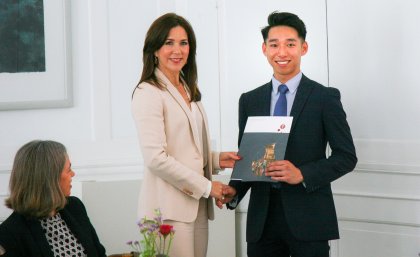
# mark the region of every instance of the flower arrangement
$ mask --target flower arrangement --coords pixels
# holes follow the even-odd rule
[[[175,232],[172,226],[167,224],[163,224],[162,219],[162,215],[159,209],[155,209],[155,217],[151,219],[144,217],[138,224],[140,232],[143,237],[142,241],[130,241],[126,243],[136,251],[136,252],[140,253],[139,257],[148,257],[163,256],[168,257],[169,252],[173,237]]]

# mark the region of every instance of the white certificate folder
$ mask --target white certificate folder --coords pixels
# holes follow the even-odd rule
[[[240,145],[238,154],[243,158],[241,160],[236,162],[231,176],[231,180],[241,180],[245,182],[257,181],[266,182],[275,182],[269,177],[265,176],[265,170],[269,163],[275,160],[283,160],[292,123],[293,117],[285,116],[253,116],[248,118],[242,139]]]

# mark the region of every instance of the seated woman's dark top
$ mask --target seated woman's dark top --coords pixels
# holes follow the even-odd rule
[[[0,225],[0,246],[6,251],[1,257],[52,257],[56,256],[49,242],[47,238],[46,232],[43,228],[39,219],[24,216],[14,212]],[[86,210],[82,202],[76,197],[70,196],[64,209],[58,212],[61,217],[81,246],[85,255],[91,257],[102,257],[106,256],[105,249],[101,244],[95,231],[87,215]]]

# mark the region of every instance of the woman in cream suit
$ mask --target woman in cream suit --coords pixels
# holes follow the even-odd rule
[[[174,257],[205,257],[207,252],[208,230],[208,219],[214,219],[213,203],[212,198],[221,199],[225,185],[217,181],[211,181],[211,174],[216,169],[232,167],[235,161],[240,159],[235,152],[226,152],[216,153],[211,151],[207,120],[201,101],[201,94],[197,86],[196,47],[195,35],[191,26],[184,18],[173,13],[168,13],[155,20],[147,32],[143,50],[143,69],[140,81],[133,93],[132,106],[132,113],[137,129],[145,166],[144,171],[144,176],[139,199],[139,217],[153,217],[155,208],[160,208],[165,223],[173,225],[176,232],[169,256]]]

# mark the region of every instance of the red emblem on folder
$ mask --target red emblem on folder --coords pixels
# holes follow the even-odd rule
[[[285,129],[286,127],[286,125],[285,124],[281,124],[279,129],[276,131],[280,131]]]

